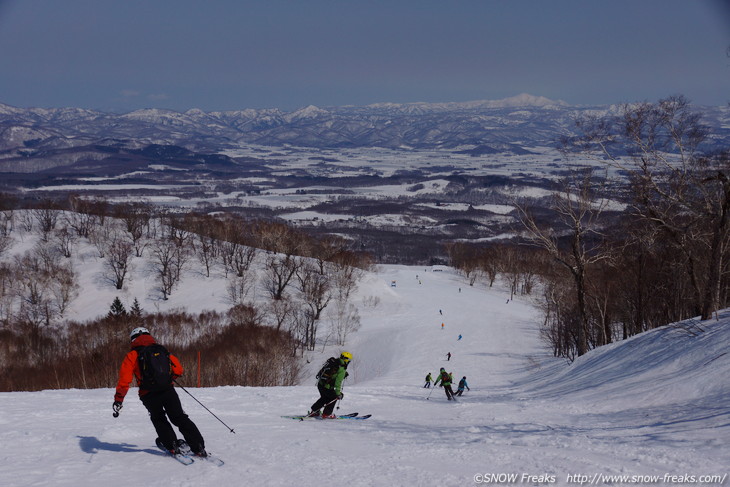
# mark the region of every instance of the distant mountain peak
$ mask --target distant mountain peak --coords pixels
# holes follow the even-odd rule
[[[531,107],[538,108],[553,107],[568,107],[567,103],[561,100],[553,100],[546,97],[524,93],[498,100],[478,100],[462,102],[431,102],[395,103],[379,103],[368,105],[369,108],[382,109],[394,109],[409,112],[438,111],[452,110],[457,109],[465,110]]]
[[[328,115],[329,112],[314,105],[309,105],[299,109],[292,112],[287,115],[287,119],[291,121],[304,119],[311,118],[316,118],[324,115]]]
[[[512,107],[531,106],[535,107],[556,106],[567,106],[568,104],[561,100],[554,100],[541,96],[537,96],[526,93],[522,93],[512,97],[505,98],[501,100],[492,101],[495,107],[497,106],[502,107]]]

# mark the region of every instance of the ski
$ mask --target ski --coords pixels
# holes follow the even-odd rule
[[[282,418],[299,419],[322,419],[318,416],[302,415],[283,415]],[[338,418],[351,417],[357,416],[359,413],[355,412],[357,413],[351,413],[342,415],[338,415]]]
[[[159,441],[157,438],[156,443],[157,447],[164,453],[184,465],[190,465],[195,462],[191,457],[187,455],[182,453],[178,453],[174,454],[165,448]]]
[[[366,419],[371,417],[370,414],[362,416],[359,415],[359,413],[349,413],[351,414],[339,415],[334,418],[323,418],[319,416],[297,415],[286,415],[280,416],[283,418],[300,420],[301,421],[309,419],[313,420],[342,419],[342,420],[347,419],[361,420]]]
[[[192,460],[196,459],[197,460],[206,461],[215,465],[220,466],[224,465],[224,461],[219,458],[218,457],[207,452],[207,456],[200,456],[193,453],[190,448],[186,441],[182,440],[178,440],[178,449],[181,455],[185,456]]]
[[[203,457],[195,455],[192,457],[196,459],[196,460],[205,461],[212,464],[217,466],[221,466],[225,464],[223,460],[216,456],[209,453],[208,452],[207,456]]]

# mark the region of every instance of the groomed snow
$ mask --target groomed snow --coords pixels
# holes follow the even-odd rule
[[[310,486],[333,485],[370,486],[480,486],[488,475],[517,475],[516,485],[568,485],[585,475],[609,485],[609,475],[627,475],[626,484],[647,474],[661,477],[653,484],[673,484],[671,475],[719,475],[727,486],[730,428],[730,352],[730,312],[722,312],[718,321],[662,328],[592,352],[570,364],[549,356],[538,336],[539,316],[527,298],[510,301],[504,288],[470,287],[449,268],[383,266],[360,285],[357,300],[363,325],[345,348],[355,355],[339,412],[372,413],[373,418],[363,421],[293,421],[279,416],[306,412],[317,396],[311,373],[301,386],[264,388],[224,387],[189,390],[235,431],[234,435],[181,390],[183,406],[205,435],[208,449],[227,461],[221,468],[201,461],[185,467],[155,450],[155,435],[145,410],[132,388],[119,418],[111,418],[112,389],[1,393],[0,403],[0,486]],[[435,373],[444,366],[458,379],[466,374],[471,389],[457,403],[447,402],[442,389],[422,389],[425,373]],[[309,356],[311,371],[338,348]]]

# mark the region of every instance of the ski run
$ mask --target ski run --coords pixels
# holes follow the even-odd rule
[[[206,438],[206,449],[226,463],[222,466],[199,460],[185,467],[155,447],[155,432],[134,388],[128,395],[119,418],[112,418],[113,389],[0,393],[0,485],[5,486],[313,486],[332,485],[359,486],[581,485],[677,484],[730,485],[730,312],[720,312],[719,319],[700,323],[693,321],[657,329],[588,353],[571,364],[552,357],[539,337],[540,316],[530,298],[513,298],[501,287],[470,286],[450,268],[380,266],[361,283],[356,297],[363,327],[349,337],[347,347],[328,346],[308,355],[309,365],[301,384],[294,387],[225,387],[190,389],[195,396],[236,431],[232,433],[184,393],[180,395],[183,406]],[[355,412],[373,415],[365,421],[335,420],[292,421],[281,416],[305,414],[318,396],[313,377],[323,360],[345,349],[354,355],[336,414]],[[454,389],[464,375],[470,387],[456,402],[447,401],[443,388],[423,388],[427,372],[435,379],[441,366],[454,375]],[[175,292],[191,312],[213,307],[210,294],[199,292],[199,281]],[[111,303],[115,295],[89,291],[82,299],[89,303]]]

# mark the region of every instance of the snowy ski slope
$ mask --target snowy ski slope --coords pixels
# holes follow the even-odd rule
[[[0,486],[309,486],[332,485],[373,486],[464,486],[494,483],[528,485],[569,485],[582,480],[603,484],[673,484],[680,480],[713,480],[705,485],[720,485],[730,470],[730,352],[730,312],[722,313],[719,321],[662,328],[592,352],[571,364],[549,357],[538,336],[539,316],[527,298],[509,301],[504,288],[470,287],[449,268],[382,266],[358,288],[358,303],[363,324],[346,348],[355,355],[339,411],[374,414],[366,421],[292,421],[279,416],[305,412],[317,397],[311,373],[336,347],[310,355],[310,375],[301,386],[266,388],[222,387],[189,390],[236,431],[232,434],[181,390],[183,406],[205,435],[208,449],[227,461],[221,468],[201,461],[186,467],[162,455],[154,446],[155,434],[142,405],[131,390],[119,419],[111,418],[112,389],[0,393]],[[466,375],[471,389],[456,403],[447,402],[442,389],[423,389],[423,378],[443,366],[458,378]]]

